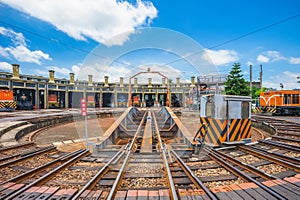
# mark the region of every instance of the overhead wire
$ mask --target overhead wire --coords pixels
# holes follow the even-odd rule
[[[251,31],[247,33],[234,38],[228,40],[212,46],[206,48],[211,50],[224,45],[238,40],[254,34],[272,27],[278,25],[296,18],[300,17],[300,13],[295,15],[294,15],[290,17],[283,19],[273,23],[257,29],[253,31]],[[199,51],[201,52],[196,52],[183,57],[177,59],[171,62],[165,64],[165,65],[169,65],[174,63],[183,59],[185,59],[192,56],[203,53],[203,51]]]
[[[4,24],[8,26],[16,28],[23,31],[41,38],[50,41],[77,51],[85,54],[89,54],[102,58],[106,59],[109,58],[80,48],[79,48],[60,41],[37,33],[23,28],[4,21],[0,18],[0,23]],[[220,43],[209,47],[206,49],[210,49],[210,50],[223,46],[227,44],[238,40],[254,34],[270,28],[277,25],[281,24],[296,18],[300,17],[300,13],[295,15],[294,15],[265,26],[254,30],[247,33],[239,36]],[[192,56],[203,53],[203,49],[202,51],[193,53],[186,56],[183,56],[170,62],[163,64],[165,65],[169,65]],[[124,65],[125,65],[133,67],[137,67],[136,66],[126,63],[117,61],[113,61]]]
[[[89,54],[100,58],[109,59],[109,57],[103,56],[87,50],[81,48],[75,47],[67,43],[59,41],[59,40],[49,37],[40,34],[26,29],[12,24],[4,21],[1,19],[0,18],[0,23],[4,24],[8,26],[13,27],[17,29],[30,34],[38,37],[51,42],[55,43],[59,45],[64,46],[70,49],[76,50],[78,52],[82,53],[86,55],[90,55]],[[120,61],[114,61],[114,62],[125,65],[132,67],[136,67],[136,66],[128,64],[129,63],[118,62]]]

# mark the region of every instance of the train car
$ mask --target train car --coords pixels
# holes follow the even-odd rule
[[[124,93],[125,94],[119,94],[117,95],[118,107],[127,107],[127,104],[128,94]]]
[[[17,106],[16,109],[19,110],[31,110],[35,107],[32,105],[35,105],[35,91],[31,89],[15,88],[14,90],[13,88],[14,97],[17,102],[16,105]]]
[[[134,95],[132,98],[132,106],[140,107],[141,105],[141,100],[139,95]]]
[[[13,91],[12,91],[5,89],[0,89],[0,111],[12,111],[16,109],[17,105],[15,99],[14,101]]]
[[[200,127],[194,138],[203,143],[209,144],[213,146],[219,146],[223,144],[235,144],[239,142],[243,143],[251,140],[251,97],[242,96],[226,95],[213,94],[211,95],[205,95],[201,97],[200,110]]]
[[[27,96],[24,94],[22,94],[17,100],[17,109],[20,110],[33,110],[33,105],[31,101],[29,100],[28,96]]]
[[[95,96],[93,95],[88,95],[87,98],[87,107],[92,108],[96,107],[95,106]]]
[[[260,110],[265,113],[270,113],[274,115],[296,115],[300,116],[300,90],[278,90],[280,91],[275,91],[261,92],[260,95]]]
[[[51,108],[59,108],[58,97],[57,99],[57,94],[51,93],[53,94],[49,94],[48,97],[48,107]]]

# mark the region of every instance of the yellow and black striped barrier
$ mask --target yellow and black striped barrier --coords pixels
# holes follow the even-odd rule
[[[57,102],[48,102],[48,107],[51,108],[59,108],[59,103]]]
[[[274,113],[276,112],[276,107],[267,107],[267,112]]]
[[[267,113],[272,114],[276,113],[276,107],[268,106],[263,106],[261,107],[256,107],[256,112],[262,114],[269,114]]]
[[[259,107],[255,107],[256,112],[261,113],[262,113],[262,109]]]
[[[208,126],[207,133],[205,133],[205,129],[201,129],[201,136],[199,137],[205,137],[205,142],[215,145],[220,145],[224,142],[226,141],[228,142],[239,141],[242,139],[251,138],[251,119],[235,119],[227,120],[215,119],[203,117],[200,118],[200,123],[203,124],[203,123]]]
[[[5,111],[11,110],[15,110],[17,106],[15,101],[11,101],[13,102],[0,102],[0,110]]]

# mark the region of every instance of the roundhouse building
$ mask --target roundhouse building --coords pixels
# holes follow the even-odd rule
[[[152,78],[148,78],[148,83],[139,83],[138,76],[134,77],[132,84],[125,83],[123,77],[119,77],[119,82],[109,82],[109,76],[104,76],[104,82],[94,82],[92,74],[88,76],[88,80],[74,80],[74,73],[69,73],[69,80],[65,79],[55,78],[55,71],[49,70],[49,77],[29,75],[24,75],[19,73],[21,67],[17,64],[12,64],[12,73],[6,72],[0,72],[0,89],[6,89],[13,90],[14,94],[14,98],[17,102],[22,101],[30,102],[34,108],[38,109],[51,108],[79,108],[81,98],[87,98],[87,107],[124,107],[131,106],[145,107],[158,106],[185,107],[189,106],[194,103],[196,98],[202,93],[219,93],[224,89],[223,84],[227,75],[214,75],[197,77],[197,82],[193,76],[189,83],[182,83],[178,77],[175,82],[168,81],[166,77],[162,75],[161,83],[157,84],[152,83]]]

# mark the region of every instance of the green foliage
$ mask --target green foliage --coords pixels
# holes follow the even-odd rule
[[[234,63],[234,64],[225,83],[225,93],[228,95],[236,95],[245,96],[249,96],[250,92],[250,90],[248,84],[241,73],[242,71],[239,63]]]
[[[262,89],[258,89],[257,87],[253,87],[252,90],[252,99],[258,99],[256,98],[260,97],[260,93],[265,91],[267,89],[263,87]]]

